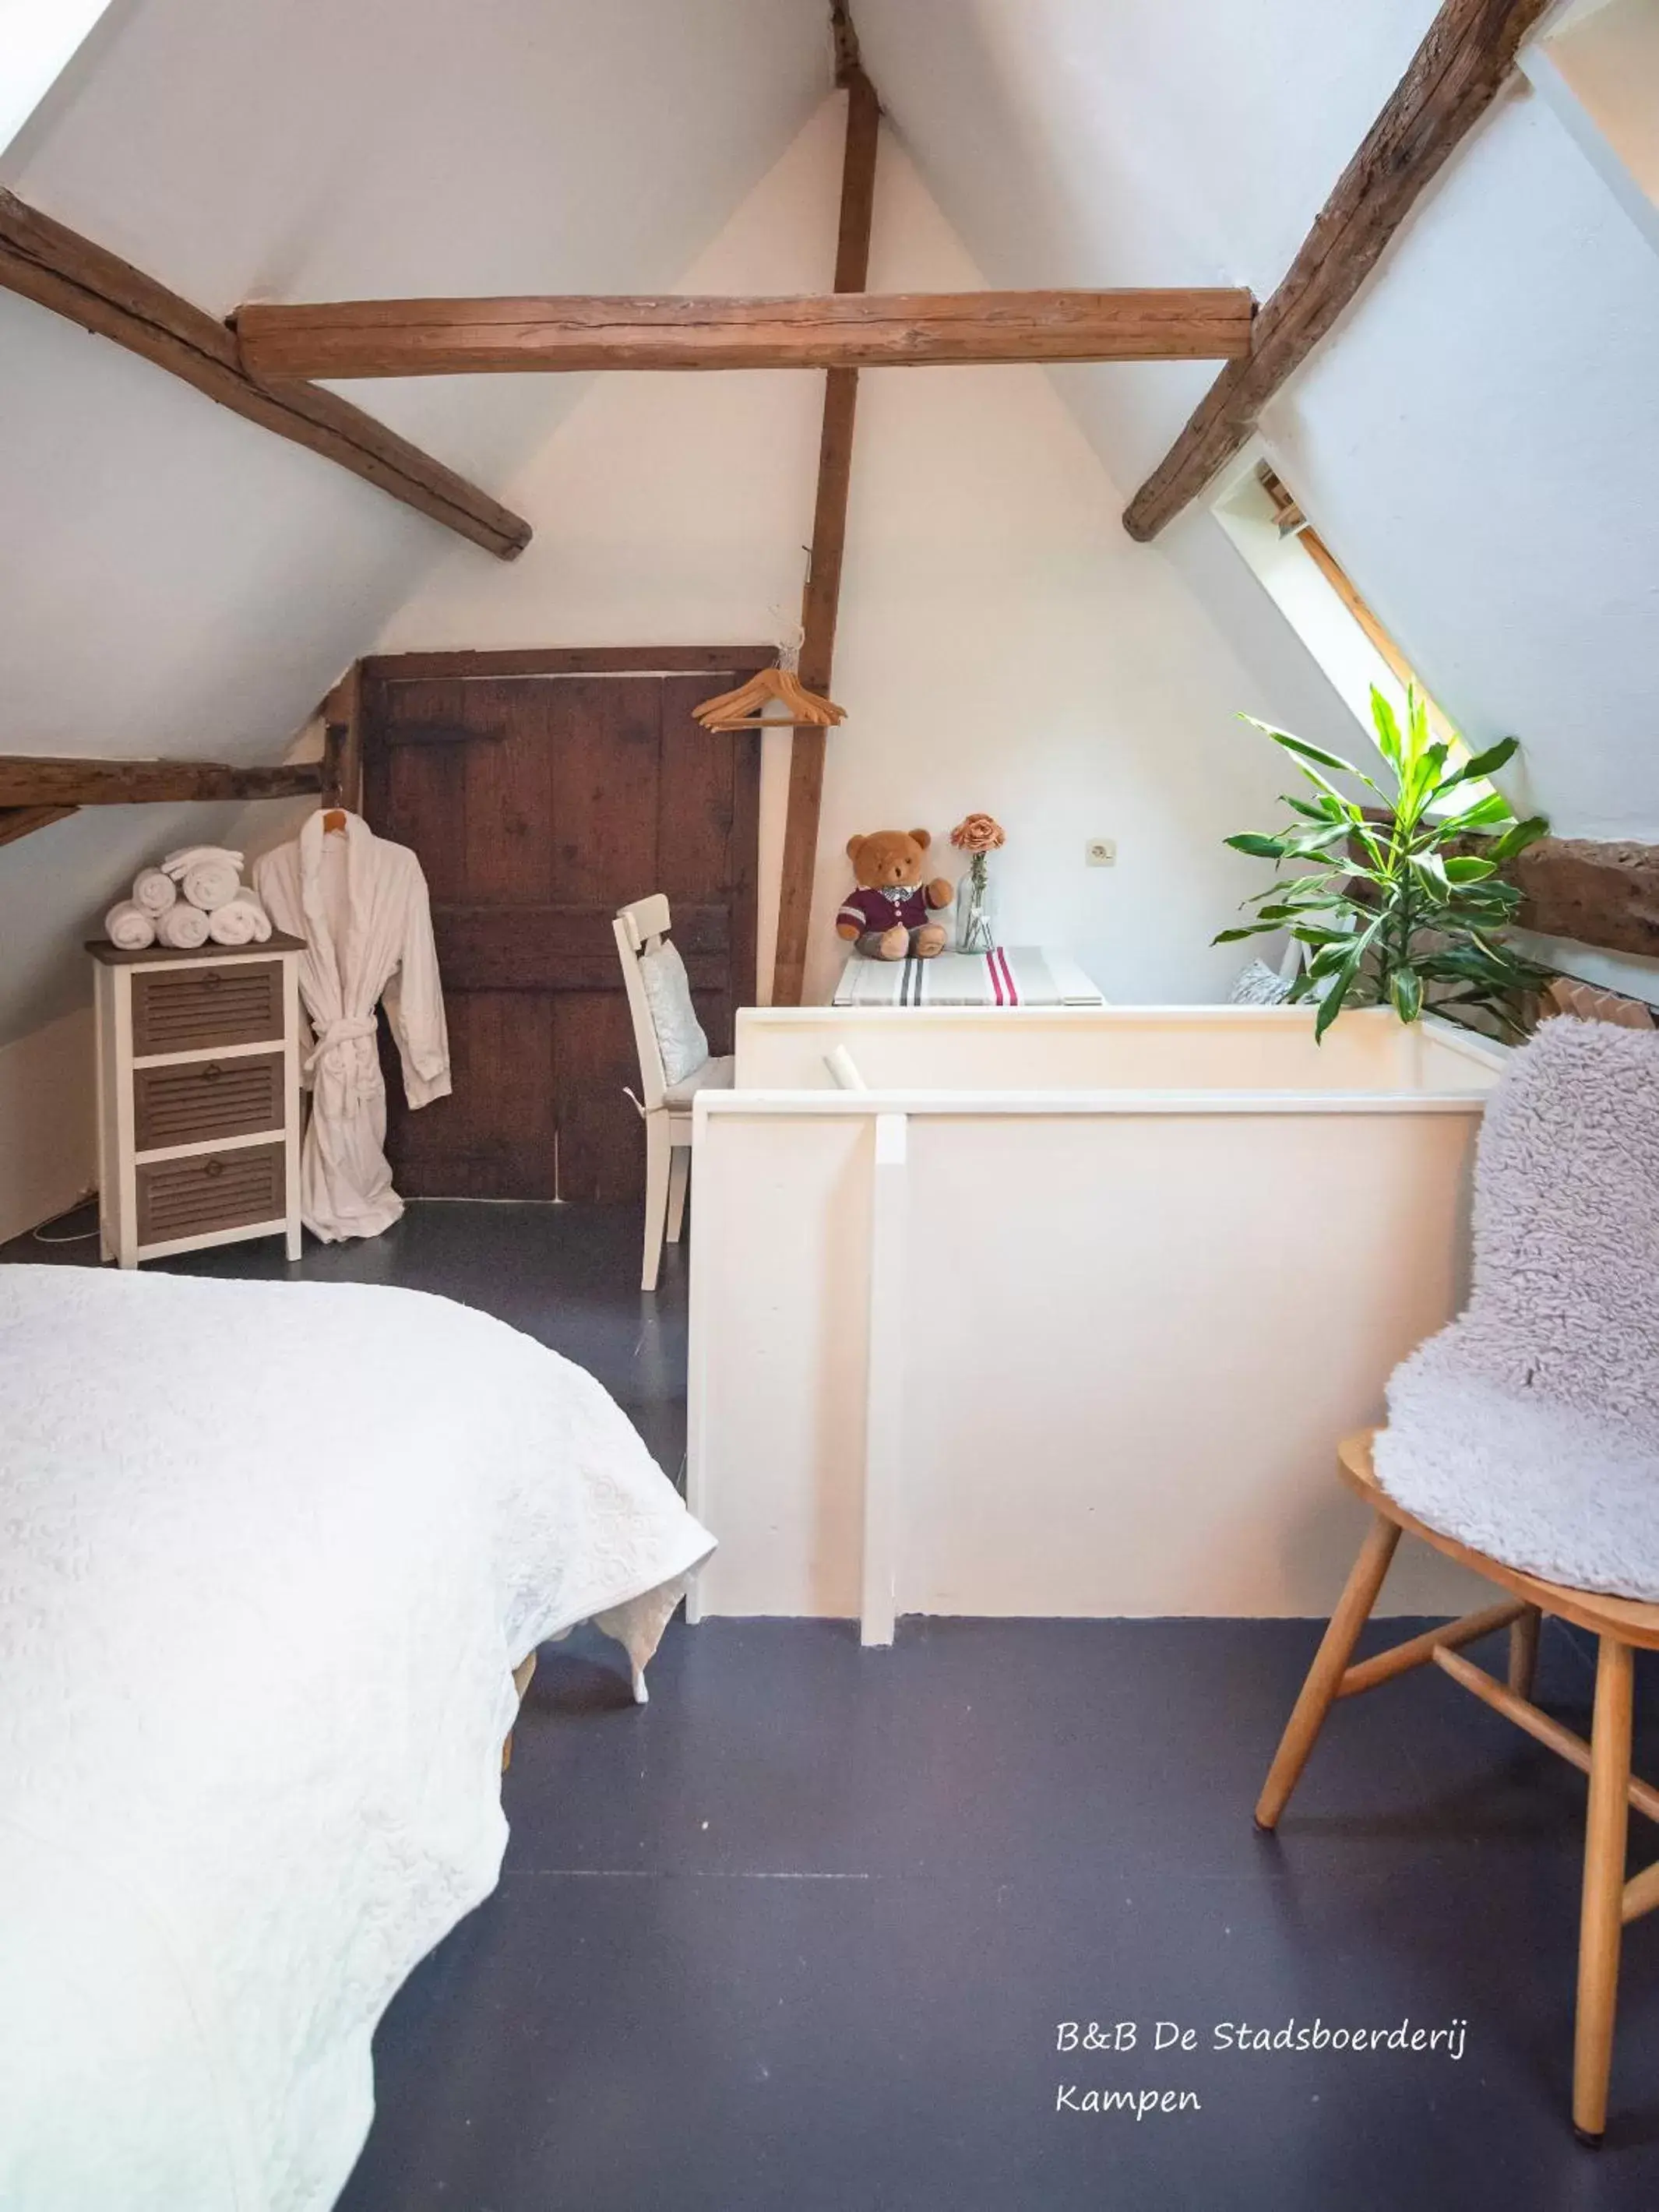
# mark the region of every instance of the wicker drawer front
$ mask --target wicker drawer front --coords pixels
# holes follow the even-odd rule
[[[143,1152],[281,1128],[284,1121],[283,1056],[279,1053],[135,1070],[134,1077],[135,1149]]]
[[[142,972],[132,981],[133,1052],[138,1057],[282,1039],[283,1033],[283,971],[280,961],[238,961],[207,968]]]
[[[286,1208],[285,1147],[279,1142],[177,1159],[137,1165],[137,1237],[141,1245],[208,1236],[220,1231],[280,1219]]]

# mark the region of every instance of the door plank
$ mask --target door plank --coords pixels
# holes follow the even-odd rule
[[[558,1194],[584,1201],[637,1200],[643,1188],[643,1132],[623,1086],[639,1087],[637,1063],[611,921],[618,905],[656,890],[666,891],[696,1004],[715,1053],[729,1050],[735,1007],[754,997],[759,744],[753,733],[705,733],[690,709],[735,680],[714,648],[642,652],[627,666],[608,648],[584,669],[578,656],[424,656],[377,660],[364,676],[365,810],[375,829],[414,848],[427,873],[453,1047],[454,1096],[411,1115],[393,1075],[388,1146],[400,1187],[411,1195],[545,1198]],[[547,673],[520,664],[556,659]]]

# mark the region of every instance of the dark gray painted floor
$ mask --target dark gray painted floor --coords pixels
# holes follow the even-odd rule
[[[342,2212],[1582,2212],[1659,2206],[1659,1923],[1630,1931],[1608,2145],[1584,2152],[1566,2127],[1583,1784],[1430,1669],[1338,1710],[1277,1841],[1255,1835],[1249,1809],[1318,1632],[1301,1622],[907,1622],[894,1650],[866,1654],[838,1623],[714,1623],[671,1629],[639,1711],[610,1648],[596,1638],[544,1652],[505,1790],[513,1832],[501,1887],[410,1978],[377,2037],[378,2118]],[[635,1288],[633,1220],[565,1208],[421,1206],[374,1246],[309,1251],[302,1273],[417,1284],[482,1304],[592,1366],[674,1462],[682,1435],[683,1282],[677,1263],[654,1311]],[[1468,2021],[1466,2056],[1213,2051],[1215,2022],[1378,2028]],[[1192,2092],[1200,2108],[1142,2118],[1055,2112],[1059,2085]],[[1546,1635],[1544,1699],[1585,1729],[1590,1674],[1582,1644],[1555,1626]],[[1134,2052],[1056,2053],[1057,2022],[1139,2023]],[[239,1247],[192,1267],[283,1273],[276,1247]],[[1159,2019],[1197,2030],[1194,2051],[1149,2050]],[[1659,1775],[1659,1729],[1644,1726],[1646,1771]]]

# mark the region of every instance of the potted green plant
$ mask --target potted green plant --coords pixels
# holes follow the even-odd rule
[[[1249,923],[1218,933],[1217,944],[1284,930],[1310,950],[1289,994],[1292,1000],[1316,999],[1316,1037],[1321,1037],[1346,1006],[1391,1005],[1402,1022],[1416,1021],[1425,1005],[1485,1008],[1507,1033],[1518,1033],[1515,1000],[1547,976],[1503,941],[1522,894],[1499,874],[1501,866],[1548,830],[1543,817],[1517,819],[1504,799],[1485,783],[1518,749],[1513,737],[1453,766],[1451,742],[1431,737],[1425,700],[1412,687],[1404,730],[1388,699],[1373,686],[1370,706],[1380,750],[1396,787],[1391,793],[1348,761],[1249,716],[1243,717],[1293,757],[1310,788],[1307,796],[1283,795],[1297,819],[1278,834],[1240,834],[1224,841],[1236,850],[1298,870],[1244,902],[1256,910]],[[1351,778],[1373,796],[1370,804],[1356,802],[1330,778]]]

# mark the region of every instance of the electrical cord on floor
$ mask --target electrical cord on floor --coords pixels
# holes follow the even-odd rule
[[[58,1222],[69,1219],[83,1209],[88,1201],[82,1201],[34,1229],[32,1233],[32,1240],[46,1245],[62,1245],[97,1237],[100,1233],[96,1221],[90,1229],[61,1235],[50,1234]]]

